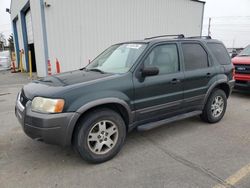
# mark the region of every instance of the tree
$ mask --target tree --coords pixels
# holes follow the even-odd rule
[[[0,34],[0,50],[3,51],[4,49],[4,48],[6,41],[4,36],[1,32]]]
[[[8,39],[8,45],[10,52],[14,52],[14,47],[13,34],[11,34]]]

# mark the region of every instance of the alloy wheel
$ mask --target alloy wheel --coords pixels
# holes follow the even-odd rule
[[[118,129],[117,125],[113,122],[108,120],[103,120],[98,122],[90,129],[87,140],[88,146],[91,151],[95,154],[105,154],[109,152],[116,144],[118,139]]]
[[[224,101],[222,97],[220,96],[216,96],[213,101],[211,106],[211,110],[212,114],[215,118],[219,117],[222,113],[224,109]]]

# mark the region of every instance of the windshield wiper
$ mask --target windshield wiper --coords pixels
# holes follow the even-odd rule
[[[85,70],[86,70],[86,67],[81,68],[78,70],[82,70],[80,71]]]
[[[91,68],[93,69],[85,69],[88,71],[101,72],[99,73],[105,74],[105,72],[101,70],[96,68]]]

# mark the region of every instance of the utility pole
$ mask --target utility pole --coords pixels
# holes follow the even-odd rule
[[[209,18],[208,31],[208,36],[211,36],[211,17]]]

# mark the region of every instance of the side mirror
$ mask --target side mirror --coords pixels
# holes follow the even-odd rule
[[[150,76],[158,75],[159,73],[159,69],[156,67],[144,67],[142,71],[142,75],[143,77]]]

